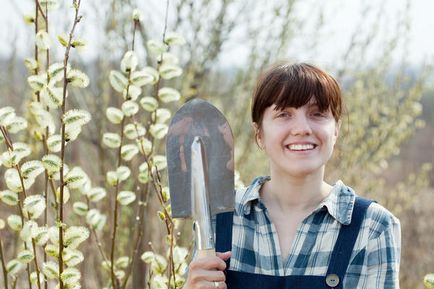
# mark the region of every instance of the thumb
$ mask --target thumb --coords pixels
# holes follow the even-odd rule
[[[217,257],[221,258],[224,261],[228,260],[231,256],[231,251],[226,251],[228,252],[218,252],[216,253]]]

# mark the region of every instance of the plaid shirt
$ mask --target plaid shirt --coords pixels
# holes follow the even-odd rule
[[[259,191],[263,183],[267,181],[269,177],[258,177],[248,188],[237,191],[233,225],[232,254],[230,261],[230,270],[277,276],[296,275],[326,275],[330,259],[341,225],[350,223],[355,199],[355,192],[338,180],[328,197],[322,201],[314,211],[299,225],[286,261],[282,262],[276,230],[264,205],[261,201]],[[344,288],[350,289],[357,288],[377,289],[399,288],[399,282],[398,278],[400,257],[400,221],[384,208],[376,203],[372,203],[367,212],[360,229],[351,257],[344,281]],[[318,218],[318,214],[325,214],[324,218]]]

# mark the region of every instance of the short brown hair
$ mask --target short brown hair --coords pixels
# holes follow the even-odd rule
[[[336,121],[340,120],[343,106],[342,95],[339,85],[335,79],[327,73],[315,66],[307,63],[291,64],[286,63],[284,64],[278,64],[265,71],[259,78],[253,97],[251,114],[253,122],[261,126],[264,110],[275,103],[277,109],[283,109],[287,107],[293,107],[298,108],[308,103],[314,97],[318,106],[321,111],[331,110],[332,114]]]

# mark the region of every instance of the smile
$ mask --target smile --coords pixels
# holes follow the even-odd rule
[[[313,150],[318,145],[312,144],[291,144],[286,146],[287,148],[293,151],[302,151]]]

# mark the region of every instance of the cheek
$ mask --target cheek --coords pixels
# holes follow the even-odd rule
[[[321,134],[321,138],[325,141],[329,143],[327,144],[331,147],[334,147],[338,137],[338,130],[336,126],[334,125],[330,125],[330,126],[323,130],[322,130]]]
[[[283,128],[285,127],[273,126],[263,126],[263,130],[262,128],[260,135],[259,133],[259,137],[263,143],[273,143],[278,142],[282,140],[286,137],[287,134],[285,129]]]

